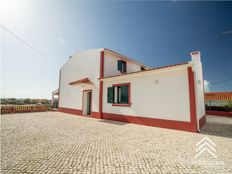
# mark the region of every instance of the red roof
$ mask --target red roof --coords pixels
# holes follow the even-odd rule
[[[75,85],[83,83],[90,84],[94,84],[88,79],[90,78],[82,78],[84,79],[77,80],[69,83],[69,85]]]
[[[115,75],[102,78],[100,79],[104,79],[114,77],[122,76],[131,74],[140,73],[141,73],[154,70],[162,69],[172,67],[183,65],[190,63],[188,62],[181,62],[183,63],[168,65],[169,66],[164,66],[153,68],[146,70],[132,72],[120,74],[119,75]]]
[[[217,100],[221,101],[226,100],[231,100],[232,102],[232,92],[207,92],[209,93],[205,93],[205,101],[212,100]]]

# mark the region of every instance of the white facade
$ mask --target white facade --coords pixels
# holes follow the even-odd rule
[[[190,121],[189,97],[188,86],[188,80],[187,67],[185,66],[178,69],[174,68],[168,71],[156,71],[140,74],[133,74],[129,77],[118,77],[106,79],[104,82],[103,92],[103,96],[108,96],[107,95],[107,87],[109,87],[116,82],[120,84],[121,83],[131,83],[131,107],[117,106],[112,106],[112,104],[108,103],[106,97],[103,100],[103,108],[104,112],[118,114],[137,116],[162,119],[182,121]]]
[[[120,71],[117,70],[117,64],[118,60],[120,60],[123,58],[121,57],[109,52],[107,52],[105,53],[104,66],[104,77],[114,76],[115,75],[119,75],[121,74]],[[141,70],[141,66],[140,65],[130,61],[127,61],[127,73],[140,71]]]
[[[65,112],[70,110],[69,114],[76,110],[83,115],[86,115],[85,104],[86,97],[84,93],[85,90],[89,90],[92,92],[91,99],[91,108],[92,114],[88,115],[94,117],[101,118],[104,114],[110,117],[106,118],[118,117],[119,118],[127,117],[123,120],[131,120],[127,118],[134,118],[138,119],[146,118],[164,121],[167,120],[167,127],[181,129],[181,125],[183,124],[183,130],[188,130],[188,125],[193,126],[194,107],[196,114],[195,113],[197,129],[199,130],[199,120],[205,115],[204,102],[204,93],[203,84],[202,67],[199,54],[192,55],[192,59],[189,63],[181,64],[174,66],[152,69],[134,60],[107,49],[100,49],[90,50],[78,53],[73,56],[65,63],[61,69],[60,77],[59,100],[59,107]],[[127,105],[117,105],[107,102],[108,92],[108,88],[114,85],[123,84],[125,83],[130,84],[129,93],[130,103]],[[189,72],[189,68],[193,69],[193,73],[195,94],[190,92]],[[126,73],[123,73],[118,70],[118,60],[122,60],[126,62]],[[88,78],[92,84],[80,83],[77,85],[70,85],[70,82],[81,80],[81,79]],[[194,95],[195,101],[190,99],[190,95]],[[141,67],[145,68],[147,71],[141,71]],[[165,125],[160,125],[160,127],[165,127]],[[137,119],[134,123],[138,123]],[[102,72],[103,77],[100,76]]]
[[[60,90],[59,103],[59,107],[75,109],[82,110],[82,100],[83,90],[92,89],[93,100],[92,103],[92,110],[96,112],[100,111],[99,110],[99,82],[98,80],[100,71],[99,66],[100,68],[100,60],[99,62],[100,53],[101,49],[96,49],[94,50],[90,50],[78,53],[73,56],[62,66],[60,74]],[[70,82],[85,78],[87,77],[95,84],[91,85],[81,85],[73,86],[69,85]]]

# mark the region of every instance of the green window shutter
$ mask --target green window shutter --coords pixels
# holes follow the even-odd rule
[[[118,71],[122,71],[122,63],[119,59],[118,62]]]
[[[121,86],[121,103],[125,103],[128,104],[129,100],[127,99],[129,98],[128,91],[128,86]]]
[[[114,103],[114,87],[108,87],[107,92],[107,102],[110,103]]]
[[[126,62],[122,62],[122,72],[124,72],[125,74],[126,70]]]

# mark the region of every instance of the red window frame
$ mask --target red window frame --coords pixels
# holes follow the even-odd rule
[[[119,84],[115,84],[111,85],[114,87],[127,86],[128,86],[128,104],[122,103],[112,103],[112,106],[117,106],[130,107],[132,103],[131,102],[131,83],[121,83]]]

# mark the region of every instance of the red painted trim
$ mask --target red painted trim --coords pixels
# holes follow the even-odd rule
[[[103,81],[99,81],[99,117],[100,119],[102,115],[103,101]],[[100,54],[100,78],[104,78],[104,51],[101,51]]]
[[[202,116],[199,120],[199,124],[200,130],[206,123],[206,115]]]
[[[197,123],[196,108],[195,90],[194,75],[194,74],[191,67],[188,67],[188,81],[189,91],[190,107],[190,118],[193,129],[194,127],[195,132],[198,132]]]
[[[180,130],[192,132],[195,132],[195,128],[193,127],[192,126],[191,122],[178,121],[170,120],[158,119],[154,118],[150,118],[134,116],[124,115],[120,114],[102,113],[102,118],[105,119],[116,121],[119,121],[129,123],[139,124],[148,126],[152,126],[164,128]],[[82,110],[67,108],[59,108],[58,111],[71,114],[82,116]],[[92,118],[99,118],[100,114],[101,113],[96,112],[92,112]],[[89,116],[84,116],[87,117],[91,117]]]
[[[127,104],[119,103],[113,103],[112,106],[117,106],[126,107],[130,107],[131,105],[131,103]]]
[[[100,78],[103,78],[104,76],[104,51],[101,51],[100,54]]]
[[[61,76],[61,71],[60,69],[59,76],[59,87],[58,91],[59,89],[58,96],[58,109],[60,105],[60,90]]]
[[[218,111],[206,111],[207,116],[208,115],[219,116],[232,117],[232,112]]]
[[[100,116],[99,112],[93,112],[92,110],[91,117],[96,118],[100,118]]]
[[[122,83],[118,84],[112,84],[113,87],[118,86],[130,86],[130,83]]]
[[[65,108],[59,108],[58,111],[61,112],[67,113],[75,115],[87,117],[94,118],[99,118],[99,112],[95,112],[93,111],[91,112],[91,116],[87,115],[82,115],[82,110],[77,109]]]
[[[130,107],[132,103],[131,102],[131,83],[121,83],[119,84],[114,84],[111,86],[115,87],[124,86],[128,86],[128,104],[117,103],[113,103],[112,106],[117,106]]]
[[[103,113],[102,116],[103,119],[105,119],[117,121],[131,123],[144,125],[148,126],[152,126],[164,128],[180,130],[192,132],[195,132],[195,128],[193,127],[192,126],[191,122],[176,121],[172,120],[168,120],[153,118],[142,117],[125,115],[119,114]]]
[[[67,108],[59,107],[58,110],[59,112],[70,113],[68,114],[82,115],[82,110],[76,109]]]
[[[93,115],[92,114],[92,90],[83,90],[82,92],[82,115],[84,115],[86,114],[83,114],[84,110],[83,111],[84,107],[83,108],[84,104],[84,93],[87,92],[91,92],[91,97],[90,101],[91,99],[90,104],[91,102],[90,107],[90,115]],[[88,115],[86,115],[86,116],[90,116]]]

